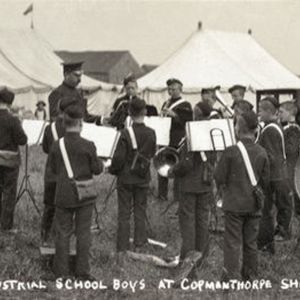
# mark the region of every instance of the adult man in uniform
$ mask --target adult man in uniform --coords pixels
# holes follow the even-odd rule
[[[253,109],[253,105],[251,103],[244,99],[245,97],[246,87],[241,85],[234,85],[228,90],[231,95],[232,99],[233,99],[233,103],[231,107],[233,110],[234,108],[236,103],[240,101],[245,101],[247,102],[249,106],[249,110],[251,110]]]
[[[119,130],[123,129],[125,126],[125,122],[128,115],[128,111],[129,101],[132,99],[137,99],[138,87],[136,79],[133,74],[130,74],[124,78],[123,83],[123,88],[126,94],[116,99],[113,105],[113,109],[109,120],[109,124],[115,127]],[[154,105],[146,105],[146,115],[149,116],[158,115],[157,110]]]
[[[1,224],[2,230],[11,230],[13,226],[13,222],[14,210],[16,202],[17,184],[19,172],[20,159],[20,155],[18,147],[27,143],[27,137],[18,119],[10,113],[10,107],[14,99],[14,94],[6,88],[2,88],[0,91],[0,202]]]
[[[50,120],[53,121],[55,120],[59,113],[59,102],[61,98],[66,97],[70,97],[75,98],[82,107],[84,114],[84,122],[95,123],[100,126],[103,122],[103,117],[101,116],[91,115],[87,110],[87,100],[83,98],[80,92],[77,87],[81,81],[81,77],[83,72],[82,67],[83,62],[75,62],[73,63],[63,63],[63,67],[64,79],[61,85],[51,92],[48,99],[49,102]]]
[[[181,98],[181,94],[183,85],[181,81],[175,78],[171,78],[166,82],[170,99],[163,104],[161,112],[162,116],[168,117],[172,118],[171,124],[170,137],[170,146],[176,149],[179,148],[179,145],[185,135],[185,125],[187,121],[192,121],[193,117],[193,113],[192,108],[190,103]],[[168,196],[168,178],[158,175],[158,195],[161,200],[167,200]],[[174,181],[174,196],[175,198],[179,196],[178,186],[176,183],[176,176]]]

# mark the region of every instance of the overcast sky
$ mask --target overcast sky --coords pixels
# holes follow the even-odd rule
[[[176,1],[141,1],[125,0],[121,1],[105,0],[34,0],[0,0],[0,28],[29,27],[31,16],[23,16],[23,12],[30,3],[34,2],[34,12],[33,16],[35,29],[58,50],[130,50],[139,63],[160,64],[170,55],[196,30],[198,21],[202,21],[204,28],[231,31],[247,32],[248,28],[252,29],[253,37],[277,59],[295,73],[300,74],[300,61],[299,57],[300,45],[300,0],[264,1]]]

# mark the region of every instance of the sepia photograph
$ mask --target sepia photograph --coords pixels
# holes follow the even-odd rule
[[[139,300],[188,299],[298,299],[300,291],[300,0],[0,0],[0,299],[134,299]]]

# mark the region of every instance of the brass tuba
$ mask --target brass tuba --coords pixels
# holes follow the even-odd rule
[[[172,147],[163,147],[157,151],[153,159],[154,166],[160,176],[164,177],[168,177],[168,173],[169,169],[179,162],[179,151]]]

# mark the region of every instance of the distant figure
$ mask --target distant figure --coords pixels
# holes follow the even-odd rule
[[[37,107],[35,111],[34,115],[37,120],[46,120],[47,116],[46,109],[45,110],[46,103],[43,101],[41,100],[37,102],[36,107]]]

